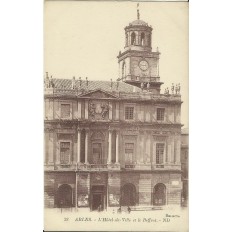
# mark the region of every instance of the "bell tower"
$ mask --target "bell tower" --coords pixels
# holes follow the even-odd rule
[[[152,52],[151,42],[152,40],[152,32],[153,28],[147,24],[147,23],[140,19],[139,9],[137,9],[137,19],[124,28],[125,30],[125,45],[123,53],[120,51],[118,56],[119,70],[119,79],[129,84],[142,88],[145,86],[149,86],[149,91],[150,91],[156,94],[160,94],[160,86],[164,83],[160,82],[159,71],[159,59],[160,53],[158,49],[154,52]]]

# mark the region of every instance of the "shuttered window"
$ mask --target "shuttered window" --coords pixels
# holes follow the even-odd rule
[[[156,146],[156,164],[161,164],[163,163],[164,149],[164,143],[157,143]]]

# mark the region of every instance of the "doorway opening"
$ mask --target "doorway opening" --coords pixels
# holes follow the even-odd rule
[[[134,185],[132,184],[126,184],[122,187],[121,194],[121,206],[134,206],[136,203],[136,189]]]
[[[105,209],[105,204],[106,198],[105,193],[104,195],[105,190],[103,185],[95,185],[97,186],[92,186],[92,193],[91,206],[91,210],[94,211],[101,211]]]
[[[153,200],[153,204],[156,205],[165,205],[166,203],[166,186],[163,184],[160,183],[158,184],[154,187],[153,196],[154,194]]]
[[[71,186],[67,184],[65,184],[61,185],[58,189],[57,196],[57,206],[60,208],[65,208],[72,207],[73,205],[73,197],[72,190]]]

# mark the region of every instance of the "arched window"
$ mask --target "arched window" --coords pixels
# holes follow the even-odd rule
[[[125,78],[126,76],[126,66],[125,61],[122,66],[122,78]]]
[[[151,34],[149,34],[148,37],[148,46],[151,46]]]
[[[145,36],[144,32],[143,34],[142,32],[141,35],[140,42],[142,46],[144,46]]]
[[[71,186],[67,184],[65,184],[61,185],[58,189],[57,196],[57,205],[59,208],[72,207],[73,203],[72,198],[73,198],[72,194],[72,190]]]
[[[136,36],[134,32],[131,34],[131,45],[134,45],[136,41]]]
[[[126,33],[126,46],[128,46],[128,33]]]
[[[164,184],[160,183],[158,184],[154,187],[153,194],[153,204],[156,205],[165,205],[166,203],[166,186]]]
[[[132,184],[126,184],[122,187],[121,192],[121,206],[134,206],[136,203],[136,189],[134,185]]]

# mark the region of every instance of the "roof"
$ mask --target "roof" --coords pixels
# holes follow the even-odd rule
[[[142,20],[138,19],[136,20],[134,20],[134,21],[129,24],[131,25],[139,25],[148,26],[148,24]]]
[[[139,88],[123,82],[107,81],[102,81],[96,80],[92,81],[88,80],[88,84],[87,86],[87,81],[85,80],[75,80],[75,89],[79,89],[91,91],[92,90],[101,89],[105,91],[110,91],[129,92],[133,92],[133,89],[134,87],[136,92],[141,92],[141,89]],[[54,87],[57,89],[72,89],[72,79],[54,79],[56,78],[53,79]],[[111,87],[112,84],[112,89]],[[118,84],[118,89],[117,87]]]

